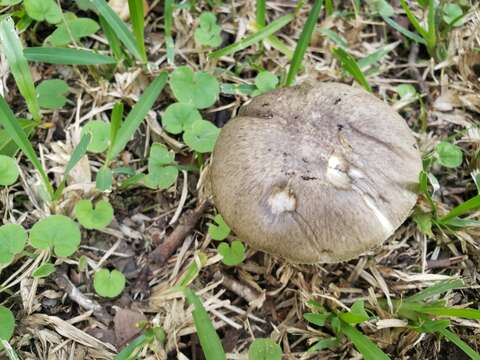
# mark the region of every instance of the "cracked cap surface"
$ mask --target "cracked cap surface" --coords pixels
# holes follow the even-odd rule
[[[421,157],[414,138],[404,119],[385,103],[363,90],[337,83],[306,83],[299,86],[281,89],[255,98],[240,110],[239,116],[230,120],[222,130],[215,146],[210,174],[214,203],[226,222],[238,236],[252,247],[297,263],[336,262],[351,259],[386,240],[405,221],[416,201],[416,191],[421,164]]]

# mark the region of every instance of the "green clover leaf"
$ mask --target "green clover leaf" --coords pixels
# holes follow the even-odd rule
[[[43,278],[47,277],[56,271],[56,269],[54,265],[50,263],[45,263],[35,270],[32,274],[33,277],[38,278]]]
[[[179,102],[190,104],[199,109],[203,109],[213,105],[218,98],[220,90],[219,84],[216,78],[206,72],[200,72],[194,73],[192,69],[186,66],[182,66],[174,70],[170,77],[170,86],[176,98]]]
[[[24,7],[27,14],[33,19],[37,21],[46,21],[52,24],[58,23],[62,21],[62,17],[61,10],[58,6],[54,0],[24,0]]]
[[[63,23],[57,26],[57,29],[45,39],[45,42],[54,47],[61,47],[69,44],[73,41],[77,41],[84,37],[95,34],[99,29],[100,27],[97,22],[89,18],[78,18],[74,17],[74,18],[67,22],[68,27]]]
[[[59,109],[63,107],[67,101],[65,94],[69,92],[69,88],[66,82],[60,79],[55,79],[51,80],[47,80],[43,81],[37,86],[36,91],[39,104],[42,108],[49,109]]]
[[[27,239],[27,233],[21,225],[15,224],[7,224],[0,227],[0,264],[9,264],[13,260],[14,256],[22,252],[25,246]]]
[[[457,145],[453,144],[444,141],[436,145],[435,149],[437,156],[437,161],[443,166],[450,168],[455,168],[461,165],[463,161],[463,154],[461,150]]]
[[[395,90],[399,95],[402,100],[410,99],[415,97],[417,96],[417,92],[414,86],[410,84],[401,84],[397,86],[396,85]]]
[[[280,345],[276,344],[272,339],[266,338],[261,338],[253,340],[255,341],[250,345],[248,353],[248,360],[281,360],[282,356],[282,350]]]
[[[125,286],[126,280],[124,275],[120,271],[116,270],[112,270],[111,272],[107,269],[101,269],[95,273],[94,278],[94,287],[97,294],[103,297],[110,298],[114,298],[120,294],[123,290]]]
[[[202,117],[198,110],[192,105],[183,103],[174,103],[167,107],[163,116],[162,117],[162,123],[167,132],[174,134],[179,134],[189,128],[194,122],[198,120],[202,120]]]
[[[199,21],[199,25],[195,31],[194,36],[195,40],[198,44],[213,47],[219,47],[222,41],[221,35],[221,30],[220,26],[218,26],[216,17],[213,13],[209,12],[205,12],[200,15]]]
[[[216,224],[212,224],[214,223],[208,225],[208,232],[212,239],[220,241],[226,239],[230,233],[231,229],[229,227],[224,221],[223,217],[219,214],[217,214],[214,219],[214,220]]]
[[[224,242],[219,245],[217,249],[219,254],[223,256],[222,260],[225,265],[230,266],[234,266],[240,264],[245,258],[245,247],[243,243],[239,240],[235,240],[229,245]]]
[[[112,207],[108,201],[101,200],[96,203],[94,208],[91,200],[80,200],[76,205],[74,210],[76,218],[77,218],[81,225],[87,229],[94,229],[99,230],[103,229],[109,225],[112,221],[114,212]]]
[[[61,257],[67,257],[73,254],[77,250],[80,243],[81,237],[80,231],[78,225],[71,219],[63,215],[51,215],[37,222],[32,228],[30,232],[30,240],[32,246],[38,249],[44,249],[53,248],[55,255]]]
[[[178,175],[178,170],[174,158],[175,155],[169,151],[165,145],[158,143],[154,143],[151,147],[148,162],[148,170],[149,172],[147,180],[147,185],[151,187],[158,187],[161,189],[166,189],[172,186],[175,182]]]
[[[88,132],[93,136],[87,148],[88,151],[94,153],[102,153],[108,148],[110,140],[110,123],[104,121],[98,120],[92,120],[87,123],[82,129],[81,136]]]
[[[0,186],[8,186],[14,184],[17,180],[19,175],[19,171],[15,159],[4,155],[0,155]]]
[[[277,86],[279,82],[279,80],[277,76],[270,72],[266,71],[262,71],[256,76],[255,80],[255,84],[257,88],[258,91],[254,92],[254,96],[274,90]]]
[[[183,137],[184,142],[191,148],[196,151],[200,153],[212,152],[220,131],[220,129],[210,122],[203,120],[198,120],[193,123],[191,127],[184,132]]]
[[[12,336],[14,332],[15,326],[15,318],[13,314],[9,309],[5,307],[0,305],[0,339],[2,340],[9,341]],[[1,349],[1,344],[0,347]]]
[[[445,23],[451,26],[457,27],[463,25],[465,21],[463,17],[463,11],[461,7],[457,4],[453,3],[448,3],[450,4],[445,4],[443,8],[443,19]]]

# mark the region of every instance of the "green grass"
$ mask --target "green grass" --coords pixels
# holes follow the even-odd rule
[[[239,41],[240,42],[235,43],[221,49],[215,51],[209,54],[209,58],[215,59],[224,56],[233,54],[237,52],[261,41],[266,39],[282,28],[289,23],[294,19],[294,14],[290,14],[281,17],[263,28]]]
[[[106,162],[108,163],[120,153],[125,147],[129,141],[134,135],[140,125],[154,104],[156,100],[166,84],[169,75],[165,72],[162,72],[145,90],[138,102],[133,108],[119,129],[116,135],[115,140],[108,152]]]
[[[7,103],[4,98],[0,96],[0,123],[6,132],[22,151],[39,173],[44,186],[51,199],[53,199],[54,191],[46,172],[41,163],[27,136],[20,125],[14,114]]]
[[[100,65],[115,64],[116,62],[114,59],[108,56],[96,53],[91,51],[71,48],[60,48],[38,47],[33,47],[29,48],[25,48],[23,52],[26,58],[30,61],[40,62],[52,64],[67,65]]]
[[[143,0],[128,0],[129,11],[132,24],[133,32],[136,40],[137,46],[142,58],[142,60],[145,64],[148,60],[147,55],[145,48],[144,31],[144,5]]]
[[[18,88],[20,92],[25,99],[28,108],[33,118],[37,123],[41,123],[41,116],[33,79],[26,59],[23,53],[23,47],[17,34],[13,20],[9,16],[0,21],[0,45],[7,59],[11,72],[15,79]]]
[[[117,37],[129,51],[131,55],[141,62],[145,61],[144,55],[138,46],[137,40],[128,27],[119,17],[112,9],[105,0],[90,0],[95,6],[97,10],[111,28],[116,37]]]
[[[323,4],[323,0],[315,0],[313,7],[310,12],[304,26],[296,47],[290,66],[288,74],[286,80],[286,85],[289,86],[293,84],[297,75],[297,74],[301,67],[305,53],[309,45],[313,31],[314,31]]]
[[[344,70],[348,72],[360,85],[368,91],[372,93],[372,89],[369,84],[364,74],[361,70],[355,59],[342,48],[336,48],[332,50],[332,54],[339,60]]]

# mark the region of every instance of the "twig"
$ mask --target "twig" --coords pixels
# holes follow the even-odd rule
[[[100,304],[84,295],[69,279],[64,271],[60,270],[57,270],[54,280],[57,286],[66,292],[70,299],[79,305],[84,309],[93,311],[93,316],[103,323],[107,325],[112,321],[112,317]]]
[[[217,272],[213,275],[215,279],[222,279],[222,283],[224,287],[246,300],[252,306],[258,308],[262,306],[265,299],[265,293],[260,293],[248,285],[241,282],[233,277],[221,272]]]
[[[191,233],[207,208],[209,204],[208,201],[202,201],[195,209],[188,212],[181,217],[177,226],[169,236],[150,253],[149,258],[149,262],[158,265],[163,265],[183,242],[187,235]]]
[[[420,87],[421,93],[425,95],[425,97],[427,104],[432,104],[432,97],[430,93],[429,88],[427,84],[424,80],[420,72],[416,66],[416,63],[419,51],[419,46],[415,43],[411,45],[408,60],[409,70],[410,74],[418,83]]]
[[[194,229],[196,225],[209,205],[209,202],[205,200],[199,204],[196,208],[185,213],[179,220],[177,226],[170,235],[149,254],[147,262],[140,271],[135,282],[130,286],[130,290],[133,294],[133,299],[144,299],[149,293],[149,288],[148,283],[149,279],[152,275],[152,269],[163,265],[177,249],[185,239]]]

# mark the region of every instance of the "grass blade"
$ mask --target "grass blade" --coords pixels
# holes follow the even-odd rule
[[[289,70],[286,81],[286,85],[289,86],[293,84],[295,80],[297,74],[300,68],[306,51],[310,42],[312,34],[314,30],[323,4],[323,0],[316,0],[308,16],[297,44]]]
[[[30,48],[24,48],[24,56],[30,61],[42,62],[52,64],[75,65],[92,65],[113,64],[117,63],[113,58],[90,51],[77,49],[67,48],[32,47]]]
[[[394,29],[403,35],[411,40],[412,40],[417,43],[426,45],[426,41],[420,36],[419,35],[408,30],[403,27],[390,18],[385,16],[382,16],[383,20]]]
[[[347,323],[342,321],[341,326],[342,333],[353,343],[355,347],[363,356],[365,360],[390,360],[390,358],[374,343],[366,336],[358,330]]]
[[[140,350],[143,346],[149,342],[149,340],[145,334],[142,334],[131,341],[128,345],[124,347],[122,351],[115,356],[113,360],[130,360],[132,359],[132,355],[135,351]]]
[[[368,91],[373,92],[365,76],[359,67],[354,58],[341,48],[336,48],[332,50],[333,54],[341,63],[345,71],[351,74],[358,83]]]
[[[334,7],[333,0],[325,0],[325,4],[326,14],[328,16],[332,15],[335,9]]]
[[[117,102],[114,106],[112,110],[111,116],[110,137],[110,143],[111,145],[115,143],[116,137],[121,126],[123,117],[124,106],[122,102]]]
[[[157,98],[163,89],[168,79],[168,75],[166,72],[162,72],[146,89],[137,103],[130,112],[122,125],[119,129],[114,143],[108,152],[106,162],[108,163],[123,150],[128,142],[134,135],[136,131],[147,114],[151,109]]]
[[[440,222],[445,222],[451,219],[469,212],[477,209],[480,208],[480,195],[477,195],[452,209],[448,214],[444,216],[439,219]]]
[[[104,35],[107,40],[114,58],[115,58],[117,62],[119,62],[125,57],[122,49],[120,40],[118,38],[111,27],[110,26],[102,16],[99,16],[99,21],[103,31]]]
[[[280,29],[286,25],[294,19],[294,14],[288,14],[274,21],[265,27],[261,29],[255,33],[248,36],[236,43],[232,44],[228,46],[215,51],[209,54],[209,58],[217,58],[234,53],[248,47],[265,39],[272,35]]]
[[[472,359],[475,360],[480,360],[480,355],[466,343],[462,340],[455,334],[447,329],[442,329],[438,331],[441,334],[451,342],[453,343]]]
[[[436,37],[436,26],[435,7],[434,0],[429,0],[428,7],[428,12],[427,21],[428,31],[426,39],[428,51],[432,57],[435,55],[435,49],[437,40]]]
[[[413,25],[416,31],[425,39],[429,36],[428,35],[424,28],[421,25],[413,13],[412,13],[405,0],[400,0],[401,5],[405,12],[412,25]]]
[[[226,356],[217,333],[199,297],[189,288],[184,288],[184,295],[189,303],[195,307],[192,313],[193,318],[202,349],[204,353],[206,360],[226,360]]]
[[[372,53],[361,59],[359,59],[357,63],[360,69],[364,69],[378,62],[379,61],[386,55],[391,51],[398,46],[399,42],[395,42],[395,43],[390,44],[383,47],[377,50]]]
[[[165,40],[166,44],[167,62],[170,64],[174,64],[175,51],[174,47],[174,43],[172,35],[173,11],[174,0],[165,0],[164,7],[164,22]]]
[[[464,282],[460,279],[450,280],[442,281],[434,285],[424,289],[417,293],[405,299],[405,302],[419,302],[424,300],[430,297],[444,293],[450,290],[462,288],[464,286]]]
[[[34,120],[37,122],[41,121],[40,109],[37,98],[34,82],[26,59],[23,53],[23,47],[19,38],[16,32],[13,20],[9,17],[8,17],[0,21],[0,45],[6,57],[12,74],[15,79],[17,85],[20,92],[25,99],[28,108]]]
[[[437,306],[422,305],[420,304],[410,303],[406,305],[407,310],[412,310],[417,312],[427,314],[439,316],[455,317],[476,320],[480,319],[480,310],[467,308],[457,308]]]
[[[62,194],[66,184],[67,179],[71,171],[81,159],[87,152],[87,148],[91,140],[91,135],[92,134],[88,133],[83,136],[78,144],[73,151],[64,171],[64,176],[62,182],[56,190],[54,196],[54,200],[58,200]]]
[[[143,62],[147,62],[148,61],[146,52],[145,48],[144,37],[144,5],[143,0],[128,0],[130,18],[132,23],[133,31],[137,44],[137,46],[142,56]]]
[[[136,40],[134,36],[127,26],[119,17],[107,3],[105,0],[88,0],[93,4],[100,14],[110,26],[120,41],[122,42],[132,55],[140,61],[143,62],[143,58],[141,52],[137,46]]]
[[[3,128],[0,128],[0,155],[6,155],[12,157],[14,156],[18,149],[17,145]],[[35,121],[23,119],[17,119],[17,120],[28,138],[31,135],[37,124]]]
[[[39,173],[46,189],[52,199],[54,193],[52,185],[51,185],[48,177],[30,142],[22,128],[18,122],[14,114],[3,97],[0,95],[0,124],[11,138],[23,152]]]
[[[8,341],[1,339],[0,338],[0,343],[1,347],[0,348],[4,347],[3,348],[9,359],[10,360],[21,360],[9,343]]]
[[[265,0],[257,0],[256,3],[256,24],[259,29],[260,29],[266,26],[266,4]]]

